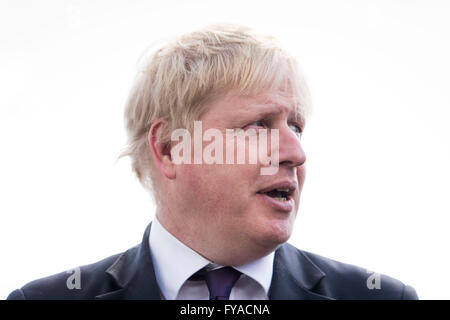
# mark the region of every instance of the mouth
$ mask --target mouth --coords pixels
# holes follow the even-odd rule
[[[290,212],[294,208],[295,204],[293,197],[294,193],[297,188],[297,183],[290,181],[286,181],[282,182],[276,183],[258,192],[257,193],[261,200],[262,200],[268,205],[280,211],[286,211]]]
[[[267,196],[272,198],[278,201],[287,201],[291,199],[291,195],[288,189],[283,189],[279,188],[281,189],[275,189],[268,192],[260,193],[261,194],[267,195]]]

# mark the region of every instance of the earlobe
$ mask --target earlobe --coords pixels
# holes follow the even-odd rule
[[[165,177],[169,179],[175,179],[176,175],[175,165],[172,160],[170,144],[162,142],[161,138],[164,128],[167,124],[166,120],[161,119],[157,119],[152,125],[149,131],[148,137],[148,141],[153,157],[154,162],[156,166]]]

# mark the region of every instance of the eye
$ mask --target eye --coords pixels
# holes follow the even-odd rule
[[[299,125],[295,124],[290,124],[289,127],[292,128],[293,131],[299,136],[301,136],[303,131],[301,127]]]
[[[244,129],[253,128],[266,128],[267,126],[267,124],[265,120],[261,119],[256,121],[255,121],[245,126]]]

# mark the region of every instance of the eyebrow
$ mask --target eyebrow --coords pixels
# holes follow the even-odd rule
[[[288,113],[288,119],[294,119],[298,122],[304,127],[305,121],[300,112],[296,109],[292,110],[287,106],[274,103],[270,103],[268,104],[256,104],[257,107],[250,110],[246,108],[239,113],[247,118],[251,116],[251,118],[263,118],[268,116],[275,115],[282,113]]]

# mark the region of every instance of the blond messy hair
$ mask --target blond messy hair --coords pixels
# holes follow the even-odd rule
[[[192,130],[193,121],[200,119],[208,104],[231,90],[235,90],[241,94],[249,96],[265,91],[278,90],[289,92],[294,99],[298,113],[303,119],[309,104],[307,90],[295,59],[280,48],[273,37],[258,35],[247,27],[221,24],[208,27],[182,36],[159,49],[150,56],[140,71],[129,96],[125,111],[125,123],[128,136],[128,144],[119,157],[130,156],[132,163],[132,168],[140,182],[149,192],[153,191],[153,163],[148,141],[148,133],[153,123],[158,119],[164,119],[167,123],[160,138],[162,143],[169,143],[172,131],[178,128],[185,128]]]

